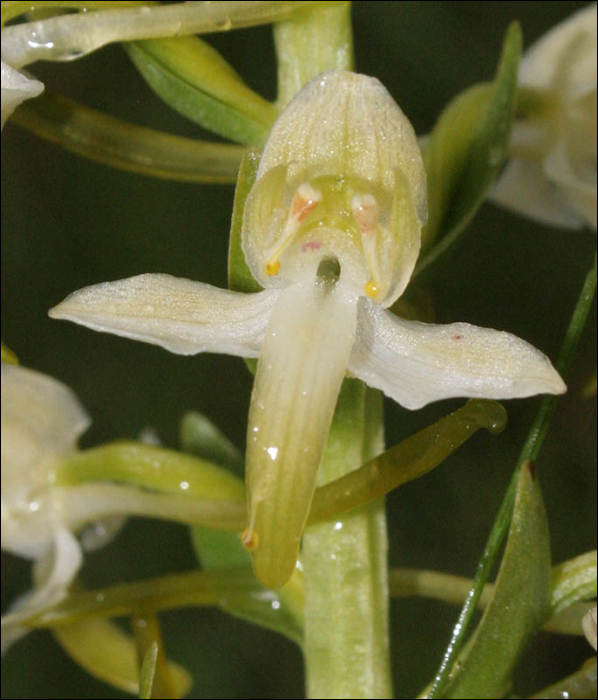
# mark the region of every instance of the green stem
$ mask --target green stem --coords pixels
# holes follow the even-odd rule
[[[382,496],[407,482],[418,478],[436,467],[481,428],[485,428],[494,434],[500,433],[506,426],[507,419],[505,409],[496,401],[472,399],[464,406],[384,452],[376,456],[361,467],[317,489],[308,520],[308,524],[334,518],[345,511],[364,505]]]
[[[92,618],[145,615],[159,611],[190,606],[201,607],[225,605],[231,600],[242,601],[263,595],[263,589],[257,581],[250,567],[233,569],[189,572],[146,579],[132,583],[120,584],[99,590],[80,592],[71,595],[56,605],[33,615],[22,622],[25,626],[33,628],[51,627],[85,621]]]
[[[499,552],[509,527],[520,473],[523,467],[536,459],[545,438],[559,398],[551,394],[543,397],[541,404],[522,450],[515,470],[490,534],[483,553],[478,563],[472,587],[464,603],[442,662],[426,697],[431,698],[440,698],[446,687],[455,661],[464,644],[467,632],[480,597]],[[566,375],[580,340],[596,289],[597,264],[595,254],[593,266],[587,275],[570,321],[564,341],[555,366],[562,376]]]
[[[274,30],[275,45],[278,65],[278,106],[282,109],[311,78],[326,70],[353,70],[353,45],[350,12],[350,2],[342,2],[320,7],[315,11],[311,9],[296,12],[289,20],[277,23]]]
[[[302,556],[305,586],[305,633],[304,650],[307,673],[307,693],[309,698],[391,698],[387,611],[388,595],[386,554],[387,546],[384,502],[381,498],[348,513],[337,520],[324,522],[309,528],[305,531]],[[356,380],[347,380],[343,386],[319,474],[320,484],[337,478],[358,467],[382,449],[381,397]]]

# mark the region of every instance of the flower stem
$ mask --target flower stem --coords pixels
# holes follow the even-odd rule
[[[278,105],[282,109],[309,80],[320,73],[329,70],[353,70],[353,50],[350,1],[325,5],[314,9],[310,8],[294,13],[290,19],[275,24],[275,43],[278,67]]]
[[[534,461],[537,457],[541,448],[556,407],[558,397],[553,395],[545,395],[542,400],[541,404],[523,447],[509,486],[500,508],[482,555],[478,563],[472,587],[467,596],[440,667],[426,696],[428,698],[441,698],[449,679],[454,663],[463,646],[470,623],[483,590],[509,528],[520,472],[524,465]],[[593,266],[587,274],[569,324],[565,338],[555,366],[561,375],[566,375],[580,340],[596,289],[597,266],[595,254]]]
[[[353,510],[336,520],[323,522],[308,528],[304,536],[303,558],[305,589],[305,635],[304,650],[307,672],[307,693],[309,698],[391,698],[388,638],[388,590],[386,557],[387,541],[383,498]],[[325,483],[355,469],[382,450],[381,396],[366,389],[363,384],[355,380],[346,380],[342,388],[337,409],[320,469],[319,483]]]

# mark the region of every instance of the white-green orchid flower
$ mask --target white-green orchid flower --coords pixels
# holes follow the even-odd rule
[[[241,294],[162,274],[149,274],[81,289],[49,312],[53,318],[72,320],[94,329],[157,344],[173,352],[190,355],[207,351],[259,358],[249,417],[247,448],[247,473],[249,524],[243,539],[252,548],[256,573],[265,584],[277,588],[287,581],[293,570],[315,486],[317,470],[327,437],[341,384],[348,371],[411,410],[433,401],[456,396],[506,398],[564,392],[565,386],[545,355],[513,335],[460,323],[441,326],[402,320],[387,310],[408,284],[419,252],[421,227],[426,218],[426,178],[417,140],[410,123],[382,85],[374,78],[341,71],[324,73],[307,84],[276,121],[263,152],[255,182],[246,202],[242,242],[249,268],[265,290],[254,294]]]
[[[2,549],[34,561],[34,590],[19,599],[2,622],[2,651],[25,631],[17,625],[22,614],[53,604],[65,595],[82,562],[81,546],[70,528],[61,489],[54,487],[57,463],[76,450],[77,439],[89,426],[89,418],[71,390],[53,378],[22,367],[2,363],[1,372],[2,413],[1,534]],[[84,543],[87,548],[99,546],[110,539],[121,520],[110,520],[87,532]]]
[[[574,228],[587,225],[597,230],[597,176],[596,171],[597,119],[597,8],[594,2],[554,28],[527,51],[521,63],[519,82],[523,90],[523,103],[530,99],[538,103],[526,118],[516,121],[513,129],[511,147],[514,157],[505,170],[492,195],[494,201],[543,223]]]

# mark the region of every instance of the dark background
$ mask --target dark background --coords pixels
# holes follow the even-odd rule
[[[154,347],[47,319],[47,310],[76,288],[146,272],[161,272],[226,286],[226,256],[233,186],[180,184],[117,171],[83,160],[32,136],[8,122],[2,140],[2,338],[25,365],[59,378],[74,389],[94,420],[81,445],[90,446],[117,438],[136,438],[144,427],[152,426],[166,445],[177,447],[177,424],[184,410],[202,410],[242,447],[251,385],[250,376],[241,360],[224,356],[180,357]],[[380,78],[422,135],[429,130],[445,103],[470,84],[492,78],[506,25],[517,17],[522,22],[526,46],[585,2],[372,2],[354,2],[354,27],[357,70]],[[554,360],[596,244],[594,233],[544,229],[488,205],[483,206],[459,252],[440,266],[431,290],[439,322],[464,321],[511,331],[530,341]],[[510,427],[500,438],[480,434],[434,472],[388,498],[391,565],[436,569],[471,576],[539,400],[507,401]],[[161,616],[169,654],[187,666],[197,679],[192,697],[243,698],[289,698],[303,696],[302,662],[300,652],[284,639],[213,610],[176,612]],[[555,563],[596,547],[596,402],[579,396],[595,365],[595,306],[538,466],[549,515]],[[157,100],[138,76],[121,48],[113,45],[73,64],[33,66],[33,71],[51,88],[112,114],[181,135],[206,136]],[[135,519],[110,546],[85,558],[84,579],[90,587],[185,569],[195,564],[185,528]],[[3,664],[2,695],[8,698],[110,698],[122,695],[82,673],[63,653],[48,633],[38,632],[13,647]],[[392,653],[398,697],[414,697],[435,672],[458,610],[429,601],[392,601]],[[518,670],[517,692],[527,694],[577,669],[591,652],[584,639],[540,634]],[[275,65],[270,27],[264,27],[208,37],[258,92],[275,98]],[[392,445],[463,403],[449,400],[413,413],[387,401],[387,441]],[[3,553],[2,586],[4,605],[28,586],[29,566]]]

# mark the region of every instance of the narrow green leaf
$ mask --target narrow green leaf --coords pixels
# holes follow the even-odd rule
[[[245,150],[242,146],[215,143],[177,136],[129,123],[84,106],[72,100],[46,92],[35,100],[27,101],[13,116],[13,121],[29,131],[76,154],[116,168],[149,176],[185,182],[234,182]]]
[[[548,525],[540,489],[532,464],[528,463],[521,470],[507,545],[492,598],[475,633],[455,665],[452,678],[446,692],[447,698],[502,697],[508,687],[515,663],[531,637],[548,616],[550,608],[550,549]]]
[[[156,641],[153,641],[148,648],[143,660],[139,676],[139,691],[138,698],[149,700],[152,696],[152,690],[154,682],[156,667],[158,656],[158,645]]]
[[[497,176],[504,161],[515,110],[517,91],[517,74],[522,45],[521,29],[517,23],[512,23],[506,34],[496,78],[492,85],[474,86],[456,98],[443,112],[430,136],[423,144],[424,161],[428,179],[429,207],[429,220],[422,233],[422,249],[425,254],[416,268],[414,275],[422,274],[446,251],[452,246],[472,219]]]
[[[197,37],[190,36],[168,39],[154,39],[128,44],[126,48],[135,65],[157,95],[178,112],[201,126],[236,142],[251,146],[261,146],[265,141],[271,126],[277,115],[277,108],[250,89],[216,50]]]
[[[351,21],[351,2],[340,2],[301,10],[294,13],[289,19],[274,24],[274,35],[278,69],[278,104],[281,110],[309,80],[326,70],[353,70],[353,43]]]

